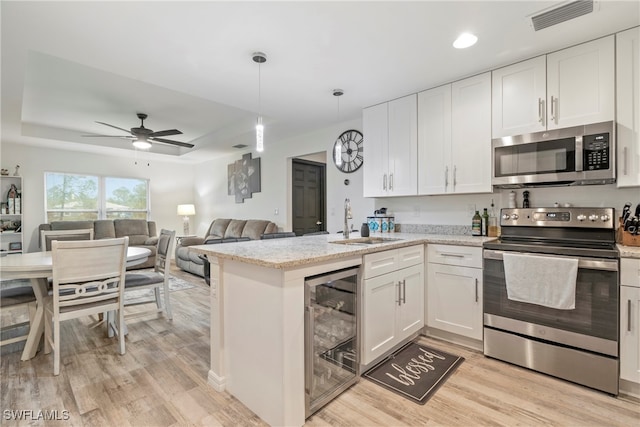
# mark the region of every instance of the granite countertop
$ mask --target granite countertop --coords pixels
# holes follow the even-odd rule
[[[634,246],[627,246],[619,244],[617,244],[617,247],[620,254],[620,257],[625,258],[633,258],[640,259],[640,247]]]
[[[332,234],[300,237],[250,241],[231,243],[190,246],[194,251],[215,257],[249,263],[266,267],[282,269],[347,257],[361,255],[424,243],[482,247],[483,243],[495,239],[494,237],[485,237],[465,235],[426,234],[414,233],[395,233],[381,234],[377,233],[370,236],[400,239],[383,243],[350,245],[331,243],[331,242],[344,240],[342,234]],[[360,238],[360,234],[356,233],[350,237],[354,239]]]

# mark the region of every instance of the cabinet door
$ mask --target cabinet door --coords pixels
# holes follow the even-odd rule
[[[491,76],[490,72],[452,83],[452,141],[451,150],[453,174],[452,176],[453,192],[458,193],[492,192],[491,179]]]
[[[498,138],[546,130],[546,114],[545,110],[546,94],[546,56],[540,56],[499,69],[492,72],[492,138]]]
[[[396,272],[387,274],[364,280],[363,281],[362,316],[362,364],[366,365],[392,348],[398,341],[396,333],[396,308],[399,304],[399,288]]]
[[[429,263],[427,277],[427,326],[475,339],[482,340],[482,269],[463,267]]]
[[[614,98],[615,94],[614,71],[615,64],[614,57],[614,35],[579,45],[547,55],[547,99],[548,129],[553,129],[614,120]]]
[[[450,190],[451,137],[451,84],[418,93],[418,194],[425,195],[443,194]]]
[[[617,63],[616,70],[617,94],[617,139],[618,161],[617,186],[622,187],[640,186],[640,26],[620,33],[616,34],[616,59]]]
[[[425,287],[424,276],[424,264],[420,264],[404,269],[398,271],[398,279],[400,286],[401,305],[398,306],[398,315],[397,319],[398,339],[401,340],[406,338],[419,331],[424,325],[424,291]]]
[[[417,195],[417,95],[413,94],[388,102],[388,120],[389,136],[388,140],[389,172],[388,194],[396,196]]]
[[[387,103],[377,105],[363,109],[363,128],[365,143],[365,160],[363,166],[363,193],[364,197],[374,197],[383,196],[387,194],[388,166],[389,162],[388,157],[388,122]]]
[[[620,378],[629,381],[640,383],[640,288],[625,286],[620,286],[620,293]]]

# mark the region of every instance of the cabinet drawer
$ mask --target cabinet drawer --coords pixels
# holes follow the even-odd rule
[[[422,243],[421,245],[417,245],[398,249],[398,269],[401,269],[415,265],[422,264],[424,263],[424,246]]]
[[[427,261],[430,263],[453,265],[478,268],[482,268],[482,248],[480,247],[445,245],[437,244],[429,244],[427,248]]]
[[[620,274],[620,284],[625,286],[640,287],[640,259],[625,258],[621,258],[620,265],[621,265]]]
[[[398,263],[398,250],[389,250],[365,255],[363,259],[364,268],[363,273],[363,278],[365,279],[394,271],[398,269],[397,265]]]

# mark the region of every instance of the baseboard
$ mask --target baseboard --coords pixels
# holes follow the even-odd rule
[[[225,391],[226,385],[226,381],[225,377],[221,377],[219,376],[214,372],[210,370],[208,374],[208,384],[217,391],[221,392]]]
[[[455,344],[461,345],[479,351],[483,352],[483,342],[480,340],[473,339],[456,334],[429,327],[425,327],[422,332],[422,334],[428,337],[432,337],[436,338]]]
[[[622,394],[631,396],[636,398],[640,398],[640,384],[629,381],[620,378],[619,387],[619,393]]]

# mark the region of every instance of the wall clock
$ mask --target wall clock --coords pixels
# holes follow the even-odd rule
[[[352,173],[359,169],[363,163],[363,136],[361,132],[357,130],[347,130],[340,135],[334,143],[333,158],[334,163],[339,170],[345,173]]]

